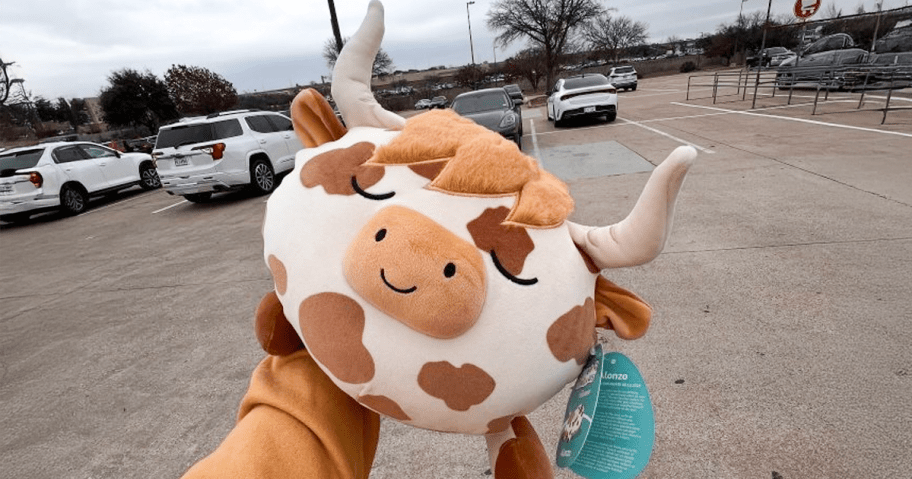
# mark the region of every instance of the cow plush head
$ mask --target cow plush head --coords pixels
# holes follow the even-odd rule
[[[294,101],[293,113],[296,129],[308,148],[297,153],[296,166],[269,199],[263,232],[265,260],[273,274],[277,301],[265,302],[259,314],[269,318],[268,309],[283,311],[288,324],[270,324],[258,333],[267,350],[280,353],[296,346],[298,337],[336,385],[364,406],[411,425],[447,432],[487,434],[505,430],[513,418],[531,412],[577,377],[596,339],[596,326],[612,329],[622,338],[633,339],[645,334],[651,310],[643,301],[599,275],[601,269],[647,263],[662,250],[668,233],[675,197],[695,152],[680,148],[656,170],[630,217],[617,224],[597,229],[567,222],[574,204],[566,186],[506,139],[449,111],[431,111],[406,120],[379,107],[370,91],[370,67],[383,33],[382,6],[374,0],[361,28],[340,53],[334,73],[332,94],[349,128],[342,127],[319,95],[306,91]],[[276,334],[284,328],[294,336]]]

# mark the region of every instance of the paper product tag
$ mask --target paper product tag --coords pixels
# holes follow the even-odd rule
[[[623,354],[613,352],[603,355],[601,345],[597,345],[573,388],[564,421],[564,425],[558,445],[557,465],[567,468],[588,479],[633,479],[646,467],[653,448],[655,426],[651,401],[644,381],[636,366]]]

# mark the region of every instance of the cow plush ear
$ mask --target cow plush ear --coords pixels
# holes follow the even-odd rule
[[[261,346],[268,354],[280,356],[288,355],[304,348],[302,341],[284,315],[282,306],[274,290],[264,296],[257,308],[255,318],[255,329],[257,338]]]
[[[347,131],[345,127],[336,116],[332,108],[323,96],[311,87],[299,93],[292,102],[290,111],[295,131],[304,146],[312,148],[328,142],[335,141],[342,137]]]
[[[652,309],[646,302],[633,293],[619,287],[599,274],[596,281],[595,300],[595,305],[597,321],[595,326],[614,330],[617,336],[623,339],[637,339],[645,334],[651,319]]]

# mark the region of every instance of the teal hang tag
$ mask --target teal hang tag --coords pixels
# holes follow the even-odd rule
[[[645,468],[651,455],[654,443],[655,422],[650,398],[643,377],[631,360],[622,354],[614,352],[603,355],[601,345],[597,345],[573,388],[564,421],[564,425],[558,445],[557,466],[568,468],[587,479],[633,479]]]

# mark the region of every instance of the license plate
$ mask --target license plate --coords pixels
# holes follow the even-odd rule
[[[13,193],[13,185],[11,184],[0,184],[0,195],[8,195]]]
[[[596,111],[596,107],[592,106],[588,107],[585,107],[584,109],[584,113],[592,113]]]
[[[190,163],[189,162],[188,158],[175,158],[174,161],[174,166],[177,167],[182,166],[186,166]]]

